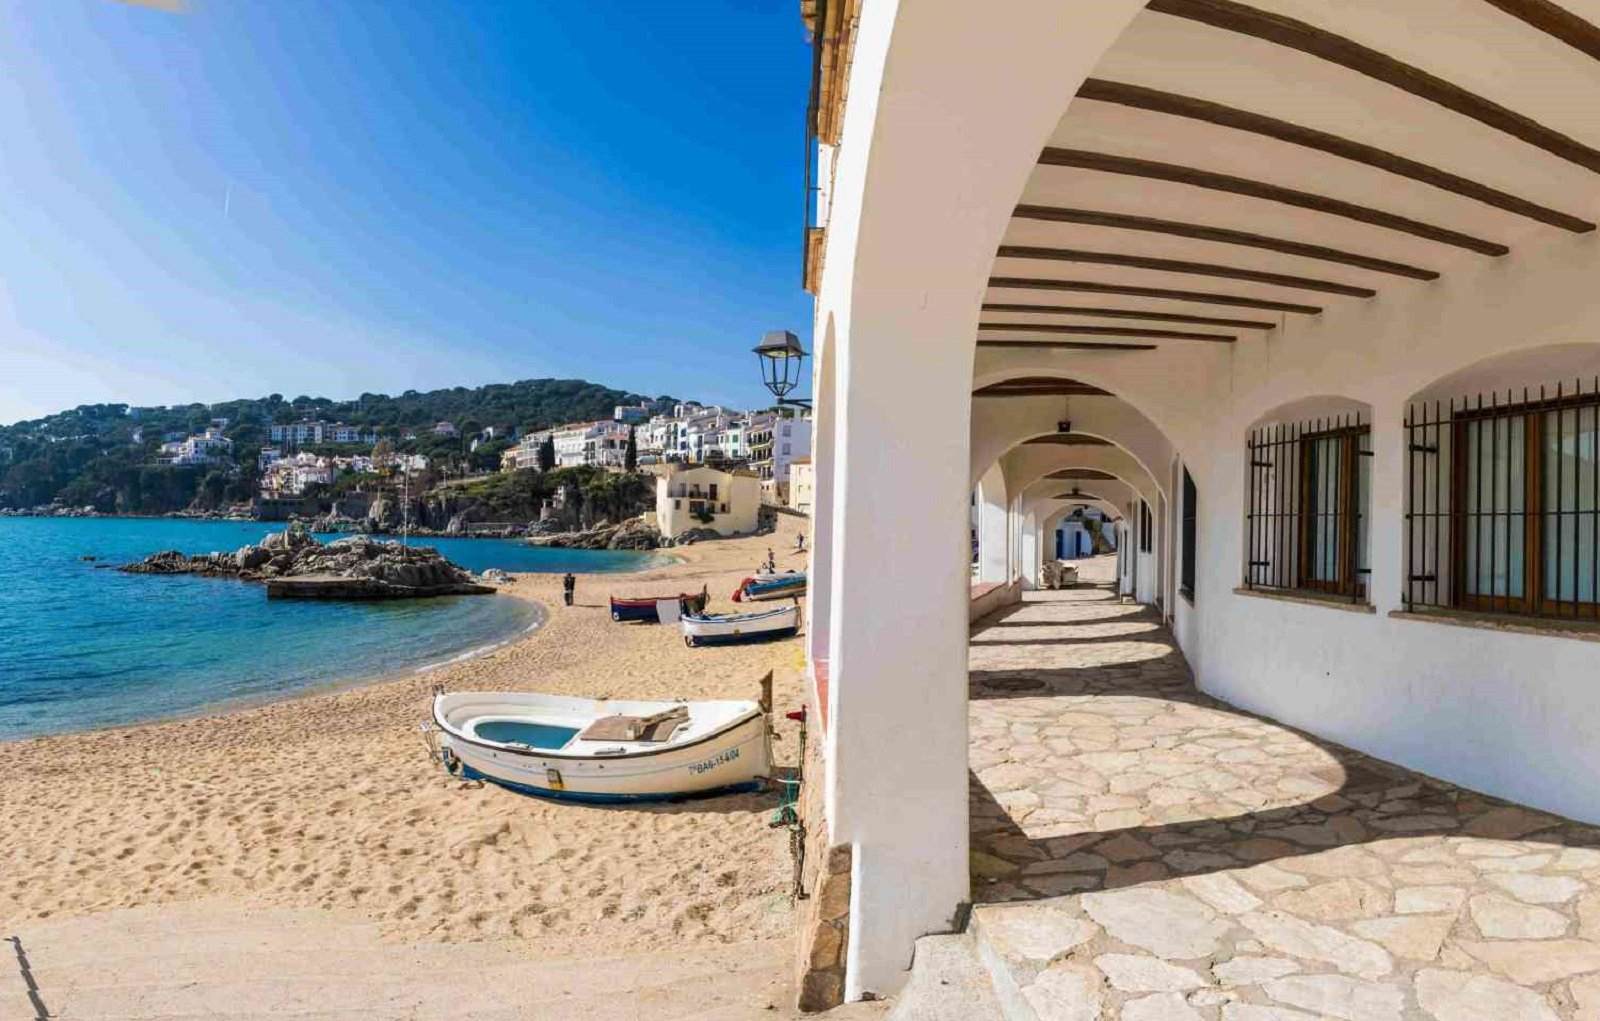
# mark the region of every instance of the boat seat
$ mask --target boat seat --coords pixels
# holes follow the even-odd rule
[[[659,743],[669,740],[681,724],[688,723],[689,711],[686,705],[648,716],[611,715],[597,719],[578,735],[580,740],[595,741],[619,741]]]

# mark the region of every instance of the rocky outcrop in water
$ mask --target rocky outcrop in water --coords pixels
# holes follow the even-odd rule
[[[398,543],[376,541],[364,536],[350,536],[324,545],[302,529],[294,528],[268,536],[261,544],[244,547],[232,553],[213,553],[189,556],[177,551],[164,551],[118,569],[124,572],[140,574],[190,574],[266,582],[271,596],[307,598],[393,598],[494,592],[493,588],[477,582],[471,573],[446,559],[433,547],[407,547]]]

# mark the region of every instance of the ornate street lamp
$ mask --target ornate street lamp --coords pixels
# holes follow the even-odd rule
[[[796,335],[791,330],[768,331],[753,351],[758,357],[764,384],[777,400],[778,407],[793,406],[809,410],[812,405],[809,399],[789,398],[788,394],[799,385],[802,361],[806,355]]]

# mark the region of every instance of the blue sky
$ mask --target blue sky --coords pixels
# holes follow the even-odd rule
[[[0,362],[0,424],[90,402],[165,404],[280,393],[341,397],[548,376],[580,377],[627,389],[754,405],[764,401],[751,348],[764,330],[787,327],[809,337],[809,301],[799,282],[808,45],[793,0],[698,0],[694,3],[377,0],[258,2],[195,0],[179,15],[108,0],[0,0]]]

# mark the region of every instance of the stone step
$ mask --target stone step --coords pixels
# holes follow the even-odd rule
[[[1055,949],[1069,946],[1080,934],[1074,930],[1080,923],[1051,909],[1048,901],[1020,904],[981,905],[973,909],[968,928],[977,958],[986,970],[999,1007],[998,1017],[1006,1021],[1041,1021],[1041,1016],[1023,992],[1034,982],[1053,957]],[[1060,1002],[1060,1017],[1077,1017],[1072,1008],[1082,1005]],[[1051,1000],[1071,999],[1070,990],[1052,991]],[[1092,1008],[1085,1016],[1096,1016]]]
[[[969,934],[927,936],[916,941],[911,977],[895,1001],[886,1021],[1001,1021],[1005,1018],[991,982],[990,974],[979,958],[973,937]]]

